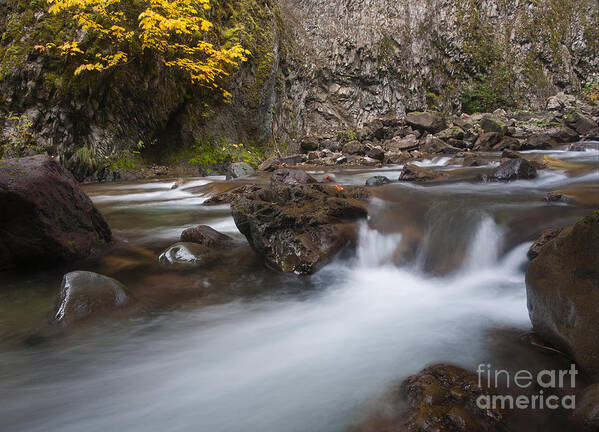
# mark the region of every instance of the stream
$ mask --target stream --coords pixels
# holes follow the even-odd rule
[[[513,341],[530,330],[524,280],[528,248],[543,229],[570,224],[599,207],[599,143],[588,143],[586,152],[559,150],[527,152],[560,160],[559,169],[540,170],[537,179],[500,183],[479,183],[456,177],[455,181],[428,184],[394,183],[377,188],[369,205],[370,221],[362,223],[356,255],[342,255],[313,276],[300,277],[267,270],[248,247],[241,249],[235,265],[217,263],[207,268],[176,270],[159,266],[156,255],[178,240],[181,230],[201,223],[241,239],[227,206],[201,206],[211,192],[231,187],[224,177],[193,178],[178,189],[170,189],[176,179],[124,184],[97,184],[84,187],[121,241],[112,254],[76,266],[120,279],[140,300],[134,311],[122,312],[45,337],[45,322],[53,306],[62,275],[73,267],[57,268],[29,275],[3,274],[0,295],[0,430],[42,432],[170,431],[319,432],[344,431],[393,384],[433,362],[450,362],[474,370],[480,362],[513,369],[532,362],[541,365],[546,359]],[[361,184],[371,175],[399,176],[402,166],[333,170],[339,185]],[[461,168],[443,156],[419,164],[452,173],[476,172],[489,167]],[[574,202],[545,202],[542,197],[554,190],[576,198]],[[319,180],[325,171],[310,171]]]

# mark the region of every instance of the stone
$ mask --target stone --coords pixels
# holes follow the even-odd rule
[[[502,151],[501,158],[506,158],[513,159],[522,158],[522,155],[519,153],[515,151],[509,149],[505,149]]]
[[[557,143],[568,143],[577,141],[580,139],[580,135],[572,129],[568,127],[555,127],[545,131],[546,134]]]
[[[494,146],[500,142],[502,138],[502,135],[496,132],[489,132],[479,135],[474,145],[475,149],[487,150],[491,150],[493,146]]]
[[[183,231],[180,237],[180,242],[187,243],[196,243],[213,248],[222,246],[230,243],[233,239],[230,237],[215,230],[209,226],[205,225],[199,225],[197,226],[188,228]]]
[[[556,236],[544,244],[538,251],[538,255],[530,262],[526,275],[527,301],[528,309],[534,331],[558,349],[572,356],[582,371],[595,381],[599,380],[599,292],[599,212],[595,213],[564,229]]]
[[[402,151],[412,150],[418,148],[418,138],[413,134],[409,134],[403,138],[399,137],[396,137],[384,143],[384,148],[391,152],[398,153]]]
[[[257,255],[263,258],[267,266],[285,272],[300,274],[310,274],[315,272],[329,261],[344,248],[355,244],[357,232],[357,221],[367,216],[367,210],[362,201],[369,196],[365,188],[348,186],[344,187],[321,184],[293,184],[274,183],[254,192],[242,195],[231,204],[232,215],[239,230],[246,238]]]
[[[64,275],[62,281],[56,305],[52,314],[51,323],[59,325],[69,325],[73,323],[93,316],[110,312],[128,305],[131,301],[125,287],[115,279],[88,271],[76,271]]]
[[[160,254],[158,259],[161,264],[168,265],[191,266],[199,266],[215,262],[220,256],[215,254],[212,248],[202,244],[185,242],[180,242],[170,246]]]
[[[568,147],[568,151],[577,152],[583,152],[587,150],[587,148],[582,144],[572,144]]]
[[[291,154],[293,155],[288,155],[280,158],[281,165],[297,165],[306,161],[307,161],[307,155],[303,154]]]
[[[472,155],[470,156],[466,156],[464,157],[462,165],[465,167],[473,167],[484,166],[488,164],[489,162],[485,159],[481,157]]]
[[[370,187],[379,186],[386,184],[391,183],[391,180],[385,176],[374,176],[367,179],[365,184]]]
[[[323,153],[319,151],[311,151],[307,153],[308,159],[308,161],[313,161],[321,158]]]
[[[173,190],[177,189],[183,185],[187,182],[183,179],[179,179],[171,186],[171,190]]]
[[[543,246],[556,237],[560,234],[563,228],[551,228],[542,232],[541,234],[529,249],[527,253],[528,260],[532,260],[537,257],[539,253]]]
[[[428,168],[421,167],[417,165],[411,164],[406,164],[398,180],[401,181],[425,181],[438,179],[444,177],[444,173]]]
[[[453,154],[457,153],[461,150],[451,146],[444,141],[432,135],[428,135],[425,139],[425,142],[420,146],[420,150],[426,153],[434,153]]]
[[[258,166],[258,170],[261,171],[265,171],[269,172],[273,171],[279,167],[280,165],[280,160],[276,157],[270,157],[264,161]]]
[[[236,198],[240,195],[257,190],[260,186],[252,185],[244,185],[237,188],[223,192],[218,193],[212,196],[201,204],[207,206],[214,205],[229,204]]]
[[[408,160],[412,159],[413,158],[411,154],[406,151],[402,151],[404,152],[390,152],[386,153],[384,162],[387,164],[402,164]]]
[[[150,169],[151,174],[155,176],[167,176],[169,172],[169,168],[167,166],[153,165]]]
[[[363,145],[357,140],[353,140],[343,145],[343,153],[346,154],[351,155],[355,155],[359,154],[361,155],[365,154],[365,149]]]
[[[560,92],[554,96],[549,97],[546,104],[546,109],[549,111],[560,111],[567,107],[571,107],[571,106],[575,105],[576,99],[573,95],[567,95],[562,92]]]
[[[280,168],[273,173],[271,177],[270,181],[272,185],[277,184],[284,184],[291,185],[304,184],[317,183],[316,179],[306,172],[301,170],[294,170],[287,168]]]
[[[306,137],[301,141],[300,146],[301,150],[305,153],[309,152],[310,151],[318,150],[319,146],[319,144],[318,140],[314,137]]]
[[[484,116],[480,123],[480,126],[484,133],[488,133],[493,132],[497,133],[502,136],[507,132],[507,126],[503,125],[500,121],[495,118],[488,116]]]
[[[446,141],[450,139],[463,140],[465,134],[464,130],[457,126],[454,126],[447,128],[436,134],[437,137]]]
[[[595,121],[590,118],[579,112],[575,112],[567,116],[566,116],[565,120],[567,125],[572,128],[581,135],[585,135],[598,127],[598,125]]]
[[[525,142],[522,146],[522,150],[540,150],[549,149],[557,144],[556,140],[545,133],[535,134],[528,137]]]
[[[522,147],[522,143],[518,139],[511,137],[505,136],[499,143],[494,145],[492,148],[493,151],[501,151],[505,149],[518,150]]]
[[[527,160],[522,158],[518,158],[516,159],[511,159],[507,160],[488,174],[481,177],[485,181],[499,181],[504,182],[522,179],[531,179],[537,177],[537,171],[533,164]]]
[[[446,128],[446,123],[444,118],[442,114],[438,112],[432,111],[426,112],[411,112],[406,115],[406,122],[413,128],[432,133],[437,133],[441,131]]]
[[[28,269],[60,262],[68,262],[94,255],[112,242],[112,233],[106,221],[77,183],[72,174],[59,165],[54,159],[42,155],[16,159],[0,160],[0,270],[16,267]]]
[[[256,173],[254,168],[250,165],[244,162],[237,162],[231,164],[227,170],[226,177],[228,179],[233,179],[253,176]]]
[[[385,153],[381,148],[377,147],[373,147],[367,152],[366,156],[375,160],[380,161],[384,160],[385,156]]]

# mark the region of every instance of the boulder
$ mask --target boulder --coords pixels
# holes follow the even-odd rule
[[[381,176],[377,175],[378,176],[374,176],[367,179],[365,184],[370,187],[379,186],[386,184],[391,183],[391,180],[385,176]]]
[[[473,167],[484,166],[489,164],[488,160],[481,157],[479,156],[469,155],[464,157],[462,164],[465,167]]]
[[[568,126],[572,128],[577,132],[582,135],[586,135],[594,129],[598,127],[597,123],[590,118],[579,112],[575,112],[567,116],[566,116],[565,120]]]
[[[435,153],[454,154],[460,152],[460,149],[451,146],[444,141],[432,135],[428,135],[425,139],[425,142],[420,146],[420,150],[427,153]]]
[[[473,372],[448,364],[434,364],[416,374],[408,377],[398,386],[391,391],[387,403],[359,425],[351,430],[362,432],[380,432],[384,431],[411,432],[493,432],[509,430],[507,410],[479,407],[478,400],[486,401],[492,397],[493,392],[485,387],[478,387],[478,376]]]
[[[427,112],[411,112],[406,115],[406,122],[412,127],[419,130],[426,131],[432,133],[437,133],[441,131],[446,128],[446,123],[443,115],[438,112],[431,111]]]
[[[398,180],[401,181],[425,181],[438,179],[444,177],[444,173],[428,168],[421,167],[417,165],[411,164],[406,164]]]
[[[560,234],[563,228],[550,228],[541,233],[541,234],[529,249],[527,253],[528,260],[532,260],[537,257],[542,247],[547,243],[553,239]]]
[[[505,136],[499,143],[495,144],[492,148],[493,151],[501,151],[505,149],[518,150],[522,147],[522,143],[518,139],[511,137]]]
[[[549,111],[560,111],[566,108],[574,106],[576,102],[576,98],[572,95],[567,95],[562,92],[560,92],[554,96],[549,97],[545,108]]]
[[[502,152],[501,156],[502,158],[506,158],[513,159],[522,158],[521,154],[517,152],[510,149],[504,149]]]
[[[160,254],[158,259],[161,264],[168,265],[197,266],[208,264],[215,261],[220,257],[213,253],[213,248],[207,246],[202,244],[185,242],[180,242],[170,246]]]
[[[475,149],[490,150],[494,146],[500,142],[502,138],[502,135],[496,132],[488,132],[480,135],[476,140],[475,145]]]
[[[555,127],[545,131],[546,134],[557,143],[569,143],[577,141],[580,139],[580,135],[572,129],[568,127]]]
[[[200,225],[186,229],[183,231],[180,237],[180,242],[187,243],[195,243],[210,247],[219,247],[227,244],[233,240],[232,238],[215,230],[209,226],[205,225]]]
[[[380,161],[384,160],[385,154],[385,153],[381,148],[377,147],[373,147],[367,152],[366,156],[375,160]]]
[[[288,155],[280,158],[281,165],[297,165],[306,161],[307,161],[307,155],[305,154],[291,154],[293,155]]]
[[[362,201],[369,195],[364,188],[332,186],[321,184],[287,184],[274,182],[270,185],[254,192],[242,195],[231,204],[231,208],[234,220],[240,232],[245,235],[249,243],[256,253],[263,258],[268,266],[281,271],[302,274],[314,273],[345,247],[354,244],[356,237],[356,221],[367,216],[367,210]]]
[[[537,171],[533,164],[524,158],[508,159],[488,174],[481,177],[485,181],[502,181],[504,182],[521,179],[531,179],[537,177]]]
[[[599,380],[599,293],[599,212],[595,213],[564,229],[559,234],[538,249],[538,255],[530,262],[526,275],[527,301],[529,313],[535,332],[559,349],[571,355],[583,371],[593,380]]]
[[[361,155],[365,154],[365,149],[363,145],[357,140],[353,140],[343,145],[343,152],[344,154],[353,155],[359,154]]]
[[[522,150],[538,150],[549,149],[557,144],[556,140],[545,133],[540,134],[535,134],[528,137],[525,142],[522,146]]]
[[[484,133],[488,133],[493,132],[500,134],[501,136],[505,135],[506,131],[507,131],[507,127],[498,120],[489,116],[484,116],[480,123],[480,126]]]
[[[255,171],[252,166],[244,162],[237,162],[231,164],[227,170],[226,177],[228,179],[233,179],[247,177],[255,175]]]
[[[279,159],[275,157],[270,157],[264,161],[258,166],[258,170],[261,171],[266,171],[268,172],[273,171],[279,167],[280,163],[281,163]]]
[[[253,185],[244,185],[234,189],[223,192],[218,193],[212,196],[201,204],[208,206],[213,205],[230,204],[234,199],[243,194],[259,189],[259,186]]]
[[[131,302],[124,286],[115,279],[88,271],[76,271],[64,275],[60,289],[57,302],[51,317],[51,322],[60,325],[68,325],[80,320],[127,306]]]
[[[436,134],[437,137],[446,141],[451,140],[449,139],[463,140],[465,134],[464,130],[457,126],[453,126],[448,128],[447,128]]]
[[[417,148],[419,144],[418,139],[415,134],[409,134],[403,138],[397,137],[384,143],[384,146],[388,151],[398,153],[402,151],[413,150]]]
[[[107,223],[88,197],[81,189],[72,175],[51,158],[42,155],[16,159],[0,160],[0,243],[0,270],[16,267],[30,268],[61,262],[66,262],[91,256],[112,242],[112,233]]]
[[[273,173],[271,177],[270,181],[272,185],[277,184],[295,185],[300,184],[304,184],[317,183],[316,179],[306,172],[301,170],[294,170],[287,168],[280,168]]]
[[[300,146],[301,150],[305,153],[306,153],[310,151],[318,150],[319,146],[318,140],[314,137],[306,137],[301,141]]]

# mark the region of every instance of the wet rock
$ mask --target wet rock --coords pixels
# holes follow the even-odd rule
[[[446,128],[445,118],[438,112],[431,111],[429,112],[411,112],[406,115],[406,122],[413,128],[432,133],[437,133],[441,131]]]
[[[390,152],[385,154],[385,157],[384,162],[387,164],[402,164],[407,161],[414,158],[412,156],[409,152],[405,151],[403,152]]]
[[[232,241],[232,238],[215,230],[209,226],[205,225],[200,225],[186,229],[183,231],[180,237],[180,242],[187,243],[197,243],[205,246],[214,248],[226,245]]]
[[[582,144],[572,144],[568,147],[568,151],[579,152],[583,152],[587,150],[587,148]]]
[[[544,134],[537,134],[529,136],[526,141],[522,146],[522,150],[537,150],[548,149],[552,147],[558,143],[547,134],[543,133]]]
[[[384,160],[385,156],[385,153],[381,148],[377,147],[372,147],[367,153],[367,157],[380,161]]]
[[[484,166],[488,164],[488,160],[478,156],[465,156],[462,165],[465,167],[471,167]]]
[[[301,170],[294,170],[287,168],[280,168],[273,173],[270,181],[272,185],[276,184],[280,184],[293,185],[302,184],[317,183],[316,179],[306,172]]]
[[[599,306],[599,213],[595,212],[572,226],[564,228],[558,235],[541,247],[536,258],[531,261],[526,274],[527,300],[529,314],[535,331],[542,337],[561,350],[571,355],[585,373],[594,380],[599,380]]]
[[[517,139],[512,137],[504,137],[499,143],[494,145],[492,148],[493,151],[501,151],[505,149],[518,150],[522,147],[521,141]]]
[[[421,167],[413,164],[406,164],[398,180],[401,181],[425,181],[438,179],[444,177],[444,173],[428,168]]]
[[[226,177],[228,179],[233,179],[247,177],[255,175],[255,171],[252,166],[244,162],[237,162],[231,164],[227,170]]]
[[[124,286],[116,280],[96,273],[85,271],[76,271],[64,275],[59,293],[58,300],[51,319],[52,323],[62,325],[68,325],[72,323],[92,316],[109,312],[126,306],[131,302]]]
[[[184,179],[179,179],[171,186],[171,190],[177,189],[181,186],[186,182]]]
[[[319,146],[318,140],[314,137],[306,137],[301,141],[300,146],[301,150],[305,153],[306,153],[310,151],[318,150]]]
[[[391,183],[391,180],[385,176],[375,176],[368,178],[366,181],[366,186],[372,187],[376,186],[380,186],[386,184]]]
[[[264,161],[258,166],[258,170],[261,171],[265,171],[269,172],[273,171],[279,167],[281,162],[278,158],[274,157],[270,157]]]
[[[0,270],[15,267],[30,268],[83,258],[93,255],[112,241],[112,233],[106,221],[81,189],[71,174],[52,159],[45,156],[33,156],[20,159],[0,159]]]
[[[584,391],[582,397],[576,400],[577,404],[574,416],[575,421],[581,432],[597,432],[599,429],[599,383],[596,383],[587,387]]]
[[[531,179],[537,177],[537,171],[533,164],[527,160],[522,158],[518,158],[516,159],[511,159],[504,162],[498,167],[496,168],[487,175],[482,176],[483,181],[501,181],[503,182],[521,179]]]
[[[550,202],[554,202],[567,201],[567,197],[564,195],[558,192],[549,192],[543,197],[544,201]]]
[[[493,432],[510,430],[507,426],[507,414],[498,409],[486,409],[478,407],[477,400],[487,398],[492,394],[488,389],[479,387],[477,375],[473,372],[448,364],[436,364],[426,368],[420,372],[405,379],[399,387],[392,392],[384,411],[378,412],[353,430],[364,432],[394,431],[403,432],[413,431],[430,432]]]
[[[567,116],[566,116],[565,120],[568,126],[572,128],[581,135],[585,135],[598,127],[597,123],[590,118],[579,112],[575,112]]]
[[[430,135],[425,138],[425,142],[420,146],[420,150],[427,153],[435,153],[452,154],[459,153],[460,149],[451,146],[444,141],[434,136]]]
[[[261,187],[254,185],[244,185],[237,188],[216,194],[204,201],[202,205],[213,205],[230,204],[235,199],[242,194],[251,192],[259,189]]]
[[[358,154],[362,155],[365,153],[363,145],[362,145],[359,141],[355,140],[347,143],[343,146],[343,154],[354,155]]]
[[[578,133],[572,129],[568,127],[556,127],[545,131],[546,134],[557,143],[568,143],[577,141],[581,138]]]
[[[169,247],[161,253],[158,259],[161,264],[168,265],[199,266],[211,263],[217,260],[219,256],[213,253],[213,248],[197,243],[179,242]]]
[[[541,251],[542,247],[559,235],[564,228],[552,228],[544,231],[537,239],[529,249],[527,253],[528,260],[532,260],[538,256],[540,251]]]
[[[302,274],[314,273],[345,247],[354,243],[356,236],[356,221],[367,216],[367,210],[362,202],[368,195],[364,187],[339,187],[320,184],[292,184],[273,183],[268,187],[241,196],[232,203],[231,208],[234,220],[240,232],[245,235],[255,252],[264,259],[267,265],[281,271]]]

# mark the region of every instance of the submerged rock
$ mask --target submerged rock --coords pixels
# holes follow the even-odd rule
[[[385,176],[374,176],[367,179],[365,184],[370,187],[379,186],[386,184],[391,183],[391,180]]]
[[[109,312],[126,306],[131,302],[124,286],[115,279],[88,271],[76,271],[66,274],[63,278],[56,306],[51,320],[54,324],[65,325],[99,314]]]
[[[180,242],[169,247],[159,255],[159,263],[167,265],[186,265],[197,266],[210,263],[216,260],[218,258],[213,253],[213,249],[205,245],[196,243],[186,242]]]
[[[559,234],[539,248],[536,257],[531,261],[526,274],[527,300],[530,317],[535,331],[559,349],[571,355],[585,372],[595,380],[599,380],[599,292],[599,213],[595,212],[592,216],[586,217],[574,225],[563,229]]]
[[[72,175],[51,158],[44,156],[33,156],[20,159],[8,159],[0,161],[0,270],[15,267],[25,267],[29,268],[88,257],[112,241],[112,233],[107,223],[88,197],[81,189]]]
[[[522,179],[531,179],[537,177],[537,171],[533,164],[527,160],[522,158],[514,158],[506,161],[492,171],[487,175],[482,176],[483,181],[499,181],[504,182]]]
[[[231,179],[247,177],[255,175],[255,169],[250,165],[244,162],[238,162],[230,165],[227,171],[226,176],[227,179]]]
[[[184,243],[195,243],[210,247],[217,247],[222,246],[232,241],[232,238],[215,230],[209,226],[205,225],[200,225],[186,229],[183,231],[180,237],[180,241]]]
[[[362,201],[368,195],[364,188],[331,186],[320,184],[286,184],[275,180],[270,186],[242,195],[232,203],[231,208],[234,220],[240,232],[245,235],[249,243],[257,254],[262,257],[269,266],[282,271],[303,274],[313,273],[325,264],[342,249],[355,241],[356,231],[355,221],[367,216],[367,211]]]

